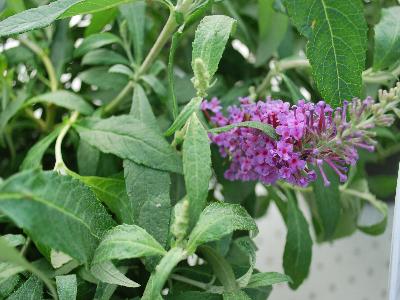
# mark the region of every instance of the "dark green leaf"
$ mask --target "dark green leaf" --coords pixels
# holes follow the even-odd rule
[[[273,272],[266,272],[264,273],[256,273],[252,275],[249,282],[247,286],[249,288],[254,288],[268,286],[279,283],[287,282],[291,282],[291,281],[290,277],[284,274]]]
[[[43,284],[38,278],[34,276],[30,276],[28,280],[16,291],[7,298],[9,300],[34,300],[38,299],[39,300],[43,299]]]
[[[86,37],[93,34],[101,32],[107,24],[112,24],[112,23],[117,15],[118,10],[116,8],[112,8],[107,10],[98,12],[97,13],[93,13],[92,16],[90,24],[85,30],[84,36]]]
[[[91,35],[83,40],[82,44],[77,48],[75,50],[74,55],[75,57],[79,57],[84,55],[90,51],[107,45],[116,43],[118,44],[122,44],[122,42],[119,37],[111,33],[105,32],[104,33],[100,33]]]
[[[218,69],[218,65],[224,51],[226,44],[235,24],[235,20],[227,16],[218,15],[204,17],[197,28],[193,44],[192,63],[192,67],[194,67],[194,63],[196,59],[202,59],[207,69],[210,80]]]
[[[284,37],[287,31],[289,21],[287,16],[281,13],[274,10],[273,6],[274,0],[258,0],[258,11],[259,15],[258,19],[259,35],[258,47],[257,48],[255,65],[258,66],[265,64],[278,48]]]
[[[85,115],[89,115],[93,113],[93,109],[91,105],[86,102],[83,98],[72,92],[63,90],[58,90],[60,91],[52,92],[36,96],[30,99],[26,103],[26,105],[29,106],[34,104],[43,102],[55,104],[55,105],[66,108],[70,110],[75,110]]]
[[[192,99],[191,99],[189,103],[185,106],[173,123],[164,134],[165,136],[169,136],[173,134],[178,130],[180,130],[192,114],[194,112],[198,110],[199,110],[202,99],[201,97],[196,97]]]
[[[206,131],[198,119],[196,113],[193,113],[187,124],[187,128],[185,138],[183,145],[183,168],[187,193],[187,197],[189,204],[190,227],[193,227],[196,223],[202,211],[206,205],[208,192],[209,183],[211,176],[211,159],[210,142]]]
[[[307,47],[307,55],[312,66],[313,76],[319,90],[326,101],[334,106],[338,106],[344,99],[351,100],[352,98],[361,96],[362,75],[365,65],[367,42],[366,36],[367,30],[366,22],[364,16],[362,0],[346,1],[322,0],[308,0],[304,1],[288,0],[284,0],[289,15],[300,33],[306,36],[309,40]]]
[[[300,91],[300,90],[293,81],[289,77],[284,74],[281,74],[283,80],[289,91],[292,98],[292,103],[297,103],[298,100],[304,99],[304,97]]]
[[[83,263],[89,262],[98,243],[102,236],[114,223],[110,217],[91,191],[80,182],[67,176],[61,176],[53,172],[42,172],[38,170],[30,170],[15,175],[8,179],[0,188],[0,210],[9,217],[20,227],[27,231],[34,241],[63,252]],[[60,232],[64,233],[60,239]]]
[[[134,225],[120,225],[110,230],[105,236],[97,248],[93,259],[92,264],[99,264],[107,261],[134,258],[162,255],[166,254],[166,252],[162,246],[148,233],[141,227]]]
[[[141,286],[124,275],[123,271],[119,270],[111,261],[107,261],[102,263],[92,265],[91,272],[95,278],[105,283],[118,285],[133,288]]]
[[[146,124],[155,128],[157,128],[157,121],[153,113],[152,109],[145,92],[140,84],[136,84],[134,88],[134,92],[132,100],[131,108],[130,113],[133,117],[146,123]]]
[[[321,175],[317,176],[317,180],[313,184],[314,195],[317,214],[316,213],[315,217],[320,224],[321,233],[321,237],[323,241],[330,240],[332,239],[337,227],[341,212],[341,205],[339,187],[339,179],[337,174],[329,167],[325,165],[324,170],[327,177],[330,182],[330,187],[325,187],[323,179]]]
[[[223,300],[251,300],[251,299],[244,291],[240,290],[232,292],[224,292],[223,296]]]
[[[145,30],[146,2],[144,1],[138,1],[138,2],[126,4],[120,7],[120,12],[127,22],[129,32],[132,38],[133,47],[136,60],[136,63],[140,64],[143,58],[144,34]]]
[[[155,129],[146,125],[142,122],[129,115],[123,115],[102,120],[96,119],[90,119],[75,125],[82,139],[105,153],[111,153],[125,159],[157,169],[174,172],[181,173],[182,169],[180,157]]]
[[[72,275],[56,276],[57,291],[58,293],[59,300],[75,300],[77,295],[77,279],[75,274]]]
[[[21,267],[21,268],[29,271],[37,276],[44,281],[46,285],[54,296],[56,295],[56,291],[52,284],[50,279],[40,270],[31,264],[27,261],[25,259],[18,251],[8,245],[7,242],[0,238],[0,261],[5,262]]]
[[[374,69],[381,70],[388,68],[395,65],[399,61],[400,57],[400,7],[398,6],[382,9],[382,14],[380,22],[375,26],[375,39],[374,62]]]
[[[223,203],[212,203],[204,209],[200,216],[199,220],[189,236],[188,247],[186,248],[190,251],[194,251],[199,245],[212,241],[217,240],[236,230],[248,230],[256,232],[258,231],[257,227],[254,221],[240,205]]]
[[[128,78],[124,75],[115,73],[108,72],[109,68],[107,67],[94,67],[82,72],[78,76],[85,84],[97,86],[99,89],[121,91],[128,82]]]
[[[89,52],[83,56],[82,60],[82,64],[85,65],[111,65],[120,64],[129,65],[129,62],[125,57],[118,53],[114,51],[106,49],[98,49]]]
[[[0,116],[0,134],[2,134],[5,127],[9,121],[20,109],[23,105],[25,101],[24,95],[20,95],[16,100],[10,102],[5,109],[6,110],[1,111]]]
[[[283,259],[283,265],[285,272],[293,281],[289,284],[293,289],[297,289],[307,276],[308,276],[312,253],[312,242],[309,231],[308,224],[302,213],[296,205],[293,198],[288,200],[286,221],[288,230],[287,233],[286,242]]]
[[[126,3],[131,2],[136,0],[99,0],[93,1],[87,0],[83,0],[78,3],[66,11],[61,15],[61,18],[65,18],[74,16],[76,15],[87,14],[110,9],[116,6]]]
[[[242,122],[220,127],[219,127],[207,130],[211,133],[216,133],[214,134],[225,132],[233,129],[239,127],[246,127],[250,128],[259,129],[270,137],[274,139],[277,139],[277,135],[274,128],[271,125],[260,122],[252,121],[244,121],[246,122]]]

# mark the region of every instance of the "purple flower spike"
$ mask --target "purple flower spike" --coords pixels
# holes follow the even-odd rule
[[[204,101],[201,106],[205,115],[214,126],[224,126],[246,121],[253,121],[265,123],[274,127],[279,138],[274,140],[259,130],[252,128],[237,127],[229,131],[218,134],[210,135],[211,141],[217,145],[222,156],[230,158],[231,163],[224,176],[230,180],[240,180],[244,181],[257,180],[265,184],[273,184],[279,179],[295,185],[306,186],[317,178],[317,173],[313,170],[318,170],[326,186],[331,185],[324,171],[324,165],[331,167],[339,177],[340,182],[345,182],[349,165],[354,165],[358,159],[358,148],[374,151],[375,147],[374,135],[369,129],[373,128],[377,123],[386,125],[393,121],[391,115],[383,114],[375,117],[373,108],[374,102],[370,97],[364,100],[354,99],[350,102],[344,101],[342,107],[333,109],[322,100],[316,104],[302,100],[292,106],[286,102],[269,98],[264,101],[252,102],[250,98],[240,98],[240,106],[231,106],[227,108],[228,116],[224,116],[221,112],[222,108],[218,99],[212,97],[212,101]]]

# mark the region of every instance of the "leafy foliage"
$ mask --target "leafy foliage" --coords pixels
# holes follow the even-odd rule
[[[254,182],[229,181],[224,177],[229,153],[218,153],[210,141],[211,135],[239,131],[244,134],[249,131],[267,135],[273,144],[278,138],[275,128],[244,114],[242,122],[216,127],[212,116],[200,110],[204,98],[221,98],[221,106],[212,110],[232,113],[239,97],[247,97],[243,103],[257,101],[268,95],[294,104],[300,100],[317,101],[322,97],[333,106],[358,96],[400,97],[400,86],[387,93],[377,92],[381,87],[392,87],[400,74],[400,39],[399,6],[392,0],[377,1],[289,0],[216,1],[208,0],[147,1],[121,0],[78,0],[30,1],[0,1],[0,214],[0,275],[0,299],[123,299],[266,299],[276,283],[288,283],[292,289],[298,289],[309,273],[313,249],[312,229],[318,243],[331,242],[359,231],[371,235],[383,233],[387,224],[387,206],[381,199],[388,200],[394,193],[396,174],[393,167],[400,137],[397,124],[390,129],[376,127],[377,153],[361,153],[359,163],[347,172],[348,181],[342,184],[326,170],[331,186],[325,187],[321,178],[306,188],[281,182],[266,186],[267,194],[259,194],[260,186]],[[252,239],[258,231],[255,218],[265,215],[270,205],[277,205],[288,229],[283,258],[284,274],[256,270],[256,246]],[[370,205],[382,216],[376,223],[362,222],[359,218],[364,205]],[[189,264],[188,257],[195,253],[205,264]],[[309,209],[312,217],[310,224],[303,214],[303,209]]]

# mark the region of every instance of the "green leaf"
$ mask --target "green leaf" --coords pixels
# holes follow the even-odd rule
[[[105,32],[104,33],[100,33],[91,35],[83,40],[79,47],[75,49],[74,54],[75,57],[79,57],[84,55],[92,50],[100,48],[104,46],[116,43],[117,44],[122,44],[122,42],[119,37],[111,33]]]
[[[6,299],[17,287],[20,284],[21,278],[19,275],[14,275],[9,277],[3,281],[0,282],[0,298],[2,299]]]
[[[133,1],[136,1],[134,0],[98,0],[94,1],[88,0],[83,0],[85,1],[81,1],[66,11],[61,15],[61,18],[65,18],[83,14],[88,14],[106,10],[108,10],[116,6]]]
[[[193,113],[187,124],[187,129],[183,146],[183,168],[187,193],[187,197],[189,204],[190,227],[193,227],[196,223],[202,211],[206,205],[208,192],[209,183],[211,176],[211,157],[210,142],[206,131],[198,119],[196,113]]]
[[[284,37],[287,31],[289,21],[287,16],[281,13],[276,11],[273,7],[274,0],[258,0],[258,26],[259,30],[258,45],[256,53],[256,59],[255,66],[261,66],[267,62],[270,57],[274,54],[278,48]]]
[[[236,21],[228,16],[218,15],[204,17],[198,26],[195,34],[195,38],[193,43],[192,62],[192,67],[194,68],[195,59],[201,59],[204,63],[207,69],[210,80],[218,69],[218,65],[223,53],[229,37],[234,27]]]
[[[309,39],[307,47],[307,57],[309,58],[312,68],[313,77],[322,96],[328,103],[336,107],[345,99],[350,100],[354,97],[361,97],[362,75],[365,65],[367,42],[367,28],[364,16],[362,0],[348,1],[318,0],[295,1],[297,0],[284,0],[288,13],[298,30]]]
[[[254,221],[244,208],[239,205],[224,203],[212,203],[204,209],[195,227],[190,234],[187,249],[192,252],[200,245],[212,241],[220,239],[220,238],[229,234],[236,230],[248,230],[257,233],[258,231],[257,227]]]
[[[9,300],[19,300],[38,299],[43,299],[43,284],[38,278],[34,276],[30,276],[28,280],[16,291],[7,298]]]
[[[168,64],[168,94],[170,107],[174,120],[177,118],[178,114],[178,109],[177,98],[175,92],[175,85],[174,66],[175,54],[183,35],[183,27],[180,28],[180,29],[173,34],[171,44],[169,55]]]
[[[174,172],[181,173],[182,169],[180,157],[155,129],[128,115],[123,115],[116,117],[101,120],[97,119],[89,119],[74,125],[78,131],[81,138],[104,153],[111,153],[125,159],[157,169]]]
[[[52,284],[51,280],[40,270],[31,264],[16,250],[8,245],[8,244],[4,239],[0,238],[0,261],[9,263],[20,267],[23,269],[27,270],[35,275],[41,279],[46,285],[50,291],[55,298],[56,291]]]
[[[155,300],[162,299],[160,292],[168,278],[170,274],[176,265],[182,260],[187,258],[188,253],[183,249],[179,247],[175,247],[168,251],[166,255],[161,259],[160,263],[156,266],[156,271],[152,273],[147,283],[146,288],[142,297],[141,300]]]
[[[102,263],[107,261],[134,258],[148,257],[150,256],[165,255],[166,252],[162,246],[148,233],[142,228],[136,225],[120,225],[110,230],[104,237],[97,248],[92,263],[93,265]]]
[[[375,41],[374,58],[374,62],[373,66],[375,70],[382,70],[390,67],[395,65],[399,61],[400,57],[400,21],[399,17],[400,13],[400,6],[394,6],[392,7],[382,9],[382,14],[380,22],[375,26]]]
[[[57,78],[61,77],[65,70],[65,66],[72,58],[72,54],[74,47],[72,36],[69,25],[69,20],[60,20],[55,23],[56,27],[51,46],[51,60],[54,66],[56,73]]]
[[[166,254],[166,252],[162,246],[148,233],[141,227],[134,225],[120,225],[110,230],[101,242],[96,250],[92,264],[92,272],[97,278],[97,266],[100,265],[111,264],[111,260],[117,260],[133,258],[151,257]],[[99,277],[100,280],[109,283],[133,287],[137,287],[137,284],[122,282]]]
[[[108,67],[101,66],[99,67],[94,67],[80,73],[79,73],[78,77],[85,83],[89,85],[93,85],[98,87],[99,89],[108,90],[112,90],[120,92],[128,83],[128,79],[125,75],[114,73],[110,73]]]
[[[280,75],[282,78],[289,91],[292,98],[292,103],[297,103],[298,100],[304,99],[304,97],[300,91],[300,90],[293,81],[289,77],[282,73]]]
[[[247,286],[249,288],[254,288],[268,286],[279,283],[287,282],[291,282],[291,278],[288,276],[284,274],[273,272],[265,272],[263,273],[256,273],[252,275],[249,282]]]
[[[91,273],[92,273],[94,277],[102,282],[112,284],[128,287],[135,288],[140,286],[139,284],[133,281],[127,277],[117,268],[115,266],[111,261],[107,261],[102,263],[92,265],[91,269]]]
[[[7,234],[2,236],[2,238],[7,242],[10,247],[16,247],[24,244],[26,240],[24,236],[20,234]]]
[[[150,104],[146,95],[146,94],[141,85],[136,84],[134,88],[134,92],[131,106],[130,113],[133,117],[146,123],[148,125],[157,128],[158,125]]]
[[[151,74],[147,75],[145,75],[141,77],[142,80],[149,85],[152,89],[159,97],[164,98],[167,94],[167,90],[164,86],[162,82],[155,76]]]
[[[171,210],[170,196],[169,193],[171,181],[168,173],[143,166],[125,159],[124,164],[124,171],[126,187],[129,199],[132,206],[133,214],[137,224],[143,228],[148,232],[160,243],[166,247],[169,233]]]
[[[201,101],[204,100],[200,97],[196,97],[191,99],[189,103],[185,106],[173,123],[167,130],[164,134],[165,136],[169,136],[173,134],[178,130],[182,128],[182,127],[186,122],[192,114],[194,112],[198,110],[199,110]]]
[[[29,150],[22,163],[20,169],[23,170],[38,168],[41,166],[41,162],[44,155],[46,151],[54,141],[55,141],[59,134],[62,128],[62,126],[57,126],[51,133],[39,141]]]
[[[92,114],[94,111],[91,105],[89,104],[82,98],[75,93],[63,90],[58,90],[60,91],[52,92],[36,96],[28,100],[25,105],[30,106],[34,104],[44,102],[54,104],[58,106],[66,108],[70,110],[74,110],[80,112],[81,114],[88,115]]]
[[[145,29],[146,1],[139,1],[134,3],[130,3],[120,6],[120,12],[127,22],[129,32],[132,38],[132,42],[137,65],[140,64],[143,58],[144,37]]]
[[[18,14],[12,16],[0,22],[0,36],[2,36],[20,33],[48,26],[70,8],[76,4],[84,0],[64,0],[66,1],[59,0],[46,5],[24,11]]]
[[[116,8],[112,8],[107,10],[94,13],[92,15],[91,21],[89,26],[85,28],[84,36],[87,37],[93,34],[101,32],[107,24],[112,24],[117,15],[118,10]]]
[[[184,292],[171,295],[168,295],[166,299],[169,300],[189,300],[187,299],[194,300],[221,300],[220,295],[211,293],[195,291],[186,291],[188,292]]]
[[[328,166],[324,166],[324,171],[327,177],[330,182],[330,186],[328,187],[325,186],[322,176],[317,176],[317,180],[312,184],[313,188],[316,208],[316,220],[320,225],[322,231],[321,233],[321,237],[323,241],[332,240],[338,224],[341,212],[341,204],[339,188],[339,178],[337,174]]]
[[[59,300],[72,300],[76,299],[77,293],[77,279],[75,274],[72,275],[56,276],[57,291],[58,293]]]
[[[101,282],[99,282],[98,286],[97,284],[96,292],[94,298],[94,300],[108,300],[111,298],[118,286],[114,284],[109,284]]]
[[[260,122],[254,121],[246,121],[238,123],[232,124],[226,126],[209,129],[208,132],[216,134],[229,131],[235,128],[240,127],[245,127],[257,129],[261,130],[263,132],[273,139],[275,139],[276,140],[278,136],[277,135],[274,128],[271,125]]]
[[[228,292],[224,292],[223,296],[223,300],[251,300],[251,299],[245,292],[241,290],[237,290],[237,291]]]
[[[129,65],[129,62],[126,58],[120,54],[114,51],[106,49],[98,49],[89,52],[83,56],[82,61],[82,65],[113,65],[118,64]]]
[[[117,64],[118,65],[113,65],[108,71],[111,73],[116,73],[121,74],[128,77],[129,78],[133,78],[134,76],[134,74],[131,68],[130,68],[125,65]]]
[[[90,189],[78,181],[68,176],[61,176],[53,172],[44,172],[37,170],[30,170],[12,176],[0,186],[0,211],[6,215],[15,222],[17,226],[22,228],[28,232],[30,237],[35,241],[53,249],[61,251],[82,263],[89,263],[94,251],[103,235],[114,223],[104,208],[98,201]],[[62,232],[62,238],[59,237]]]
[[[20,95],[16,100],[10,102],[7,106],[0,114],[0,136],[3,132],[5,127],[9,121],[20,109],[23,105],[25,101],[24,95]]]
[[[135,221],[135,210],[134,205],[128,198],[125,186],[125,181],[121,179],[115,178],[111,178],[91,176],[80,176],[77,174],[72,175],[77,178],[91,188],[96,195],[98,199],[106,205],[116,216],[118,220],[122,223],[129,224],[133,224]]]
[[[288,230],[287,233],[286,242],[283,259],[283,265],[285,273],[292,278],[292,283],[289,284],[293,289],[297,289],[307,276],[308,276],[312,253],[312,242],[309,231],[308,224],[302,213],[296,205],[293,198],[288,200],[286,221]]]

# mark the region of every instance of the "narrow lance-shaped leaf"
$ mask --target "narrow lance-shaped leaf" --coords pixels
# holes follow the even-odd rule
[[[135,287],[139,286],[121,273],[118,275],[118,270],[110,265],[112,260],[117,260],[142,257],[147,257],[160,255],[164,255],[166,252],[162,246],[149,234],[143,229],[135,225],[120,225],[110,230],[105,236],[96,250],[92,263],[92,274],[97,277],[99,268],[103,268],[108,265],[108,270],[113,269],[114,274],[117,274],[119,279],[115,281],[115,276],[112,278],[99,277],[100,280],[108,283],[122,285],[130,287]]]
[[[128,115],[124,115],[101,120],[97,119],[90,119],[74,125],[78,131],[81,138],[104,153],[111,153],[125,159],[157,169],[174,172],[181,173],[182,167],[180,157],[155,129]]]
[[[274,128],[271,125],[260,122],[252,121],[245,121],[238,123],[232,124],[225,126],[209,129],[208,132],[218,134],[216,133],[220,133],[228,131],[238,127],[245,127],[257,129],[261,130],[263,132],[273,139],[277,139],[277,135]]]
[[[221,58],[229,37],[234,27],[235,20],[227,16],[221,15],[214,15],[203,18],[196,30],[195,37],[193,44],[192,61],[192,67],[194,68],[195,59],[201,59],[204,63],[207,69],[210,80],[217,70],[219,62]]]
[[[187,249],[192,252],[200,245],[212,241],[217,240],[224,236],[231,233],[236,230],[248,230],[257,233],[258,231],[256,223],[254,221],[244,208],[239,205],[224,203],[212,203],[204,209],[195,227],[190,234]]]
[[[208,192],[208,188],[211,175],[211,157],[210,142],[206,131],[198,119],[196,113],[193,113],[187,124],[187,128],[185,138],[183,145],[183,166],[187,196],[189,203],[190,226],[193,227],[196,223],[200,215],[206,204]]]
[[[321,175],[317,177],[317,181],[313,183],[313,188],[317,215],[315,216],[322,229],[321,236],[322,240],[331,240],[333,237],[337,227],[341,212],[341,205],[339,187],[339,178],[335,172],[329,167],[324,167],[325,173],[330,182],[330,186],[326,187]]]
[[[59,299],[60,300],[75,300],[77,295],[77,279],[75,274],[72,275],[56,276],[57,291]]]
[[[91,35],[83,40],[82,44],[80,44],[78,48],[74,51],[74,56],[77,57],[84,55],[90,51],[108,45],[115,43],[122,44],[122,43],[121,39],[117,36],[113,34],[108,32],[103,32],[105,33],[100,33]]]
[[[30,276],[27,281],[12,294],[6,299],[11,300],[32,299],[42,299],[43,295],[43,283],[35,276]]]
[[[91,190],[77,180],[67,176],[61,176],[53,172],[44,172],[37,170],[30,170],[12,176],[0,186],[0,211],[10,218],[20,227],[27,231],[32,240],[53,249],[61,251],[82,263],[89,262],[98,243],[104,233],[115,223],[96,198]]]
[[[87,103],[84,99],[79,96],[78,95],[68,91],[64,91],[60,90],[60,91],[53,92],[40,95],[30,99],[25,103],[26,106],[30,106],[36,103],[44,102],[54,104],[58,106],[66,108],[70,110],[74,110],[80,112],[81,114],[88,115],[92,114],[94,110],[91,105]]]
[[[324,0],[307,0],[303,1],[289,0],[284,0],[288,13],[298,30],[309,39],[307,47],[307,56],[311,62],[313,76],[319,90],[326,101],[334,106],[338,106],[344,99],[351,100],[352,98],[361,96],[362,75],[365,65],[367,42],[367,28],[364,16],[363,5],[361,0],[346,1]]]
[[[307,276],[308,276],[312,253],[312,241],[310,236],[308,224],[302,213],[296,205],[293,198],[289,198],[287,206],[287,214],[286,218],[287,228],[287,233],[286,242],[283,259],[283,266],[286,274],[292,278],[292,283],[289,284],[293,289],[297,289]]]
[[[160,243],[164,246],[166,246],[169,233],[171,208],[169,191],[171,182],[169,174],[166,172],[143,166],[129,160],[124,160],[124,173],[127,192],[132,208],[134,217],[138,225],[145,229],[148,232]],[[159,131],[157,122],[147,97],[141,85],[135,84],[130,114],[134,117]]]
[[[375,26],[375,39],[374,62],[373,67],[378,70],[382,70],[395,65],[400,59],[400,6],[394,6],[393,7],[382,9],[382,14],[380,22]]]
[[[120,4],[126,3],[135,0],[98,0],[94,1],[84,0],[60,0],[49,3],[50,4],[27,10],[12,16],[0,22],[0,36],[15,34],[48,26],[53,22],[58,19],[70,17],[81,14],[87,14],[109,9]]]
[[[6,241],[2,238],[0,238],[0,261],[5,262],[11,263],[21,267],[22,268],[29,271],[38,277],[43,281],[44,281],[46,285],[55,298],[56,295],[56,291],[52,284],[51,280],[40,270],[31,264],[14,248],[9,246]]]

